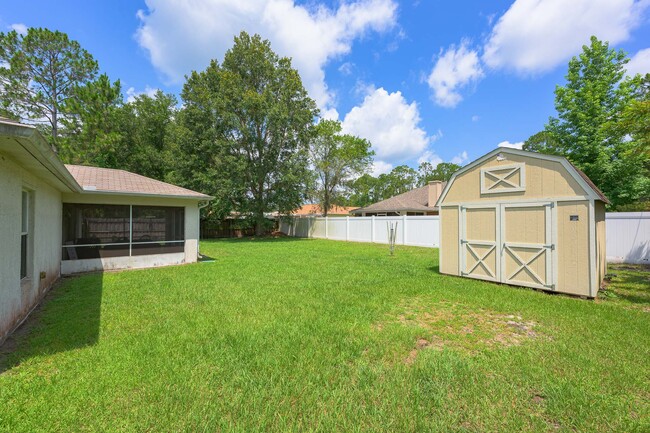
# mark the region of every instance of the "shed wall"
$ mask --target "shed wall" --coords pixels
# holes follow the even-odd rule
[[[440,251],[440,272],[453,275],[459,275],[459,266],[458,262],[459,250],[459,216],[457,207],[443,207],[440,212],[441,226],[441,235],[440,244],[445,246]]]
[[[558,286],[556,290],[567,293],[589,297],[590,271],[589,230],[589,201],[580,201],[578,202],[558,202],[556,228],[557,226],[557,242],[558,268],[557,272]],[[579,221],[571,221],[571,216],[577,216]]]
[[[445,203],[473,203],[483,201],[494,202],[498,201],[531,200],[565,197],[585,196],[587,194],[569,172],[558,162],[511,154],[507,154],[507,159],[499,162],[495,157],[457,176],[454,181],[444,200]],[[480,174],[481,168],[512,165],[514,163],[525,163],[525,191],[496,193],[490,194],[481,194],[480,187]]]
[[[597,262],[598,289],[602,284],[603,280],[607,272],[606,236],[606,207],[604,202],[596,201],[595,204],[595,214],[596,234]]]

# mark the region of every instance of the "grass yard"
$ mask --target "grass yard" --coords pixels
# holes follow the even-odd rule
[[[650,272],[639,267],[617,267],[605,295],[596,302],[441,275],[437,271],[437,250],[397,246],[395,257],[388,257],[388,246],[317,240],[276,239],[203,242],[202,252],[214,258],[214,262],[166,268],[87,275],[65,279],[0,355],[0,430],[9,432],[70,431],[242,431],[389,431],[393,432],[424,431],[650,431]]]

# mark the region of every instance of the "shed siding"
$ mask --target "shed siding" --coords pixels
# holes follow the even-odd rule
[[[585,196],[586,193],[574,178],[567,171],[561,163],[518,155],[508,154],[506,160],[498,161],[495,157],[457,176],[444,201],[448,203],[470,203],[484,201],[534,200],[539,199],[566,197]],[[481,168],[510,165],[514,163],[525,163],[525,191],[490,194],[480,194],[480,172]]]
[[[590,282],[589,273],[590,266],[589,243],[589,201],[581,201],[577,202],[558,202],[557,219],[557,228],[558,234],[557,238],[558,270],[558,284],[557,291],[584,296],[589,296],[589,286]],[[578,215],[578,221],[570,221],[572,215]]]
[[[598,287],[599,289],[607,272],[606,236],[606,206],[604,202],[596,201],[595,204],[595,213],[596,235],[597,261],[596,259],[597,267]]]
[[[440,252],[441,256],[441,265],[440,272],[453,275],[459,275],[458,261],[459,233],[458,221],[459,217],[457,207],[446,207],[441,209],[440,217],[440,221],[442,233],[440,243],[445,246]]]

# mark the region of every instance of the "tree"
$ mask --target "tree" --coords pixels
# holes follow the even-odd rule
[[[461,166],[453,163],[445,162],[441,162],[434,167],[430,162],[422,162],[418,169],[418,186],[423,186],[429,183],[428,182],[436,180],[445,182],[449,180],[453,174],[455,172],[461,168]]]
[[[347,187],[349,194],[347,201],[346,201],[348,205],[353,206],[364,207],[381,200],[377,194],[378,179],[369,174],[363,174],[362,176],[347,183]]]
[[[172,124],[177,110],[177,100],[175,96],[158,90],[153,96],[143,94],[136,96],[134,100],[124,105],[121,109],[120,130],[122,137],[121,152],[122,158],[121,167],[148,177],[164,181],[173,163],[173,150],[171,145],[168,131]]]
[[[624,52],[611,49],[607,44],[592,36],[590,46],[583,46],[583,52],[569,61],[566,85],[555,87],[555,104],[559,117],[550,119],[542,135],[537,134],[528,140],[527,148],[565,156],[588,175],[610,199],[614,208],[632,202],[647,193],[648,183],[648,174],[642,159],[637,156],[638,145],[621,126],[623,114],[634,98],[636,80],[624,79],[627,58]]]
[[[315,128],[315,134],[310,146],[310,160],[317,178],[314,196],[318,201],[322,212],[325,217],[335,203],[341,203],[341,192],[347,181],[354,177],[364,174],[368,169],[372,161],[373,152],[370,144],[367,140],[347,134],[341,134],[341,122],[330,120],[322,120]]]
[[[404,193],[413,189],[417,186],[417,172],[412,168],[405,165],[401,165],[392,169],[390,173],[386,175],[379,175],[380,185],[384,182],[386,186],[383,190],[381,194],[384,199],[400,194]]]
[[[0,85],[2,92],[2,109],[15,117],[28,119],[42,126],[45,133],[51,137],[51,143],[55,149],[60,135],[59,128],[61,120],[71,115],[64,107],[67,102],[76,95],[76,89],[94,79],[98,70],[98,64],[88,52],[82,48],[78,42],[69,39],[65,33],[41,28],[29,28],[26,35],[20,35],[15,31],[0,34],[0,65],[5,64],[0,70]]]
[[[273,52],[269,42],[256,35],[252,37],[243,32],[235,38],[233,47],[226,52],[222,66],[214,60],[204,72],[191,74],[183,89],[183,97],[186,107],[183,114],[176,145],[188,156],[188,162],[178,169],[178,173],[184,172],[194,179],[189,183],[202,184],[208,188],[200,189],[218,197],[211,209],[223,215],[231,209],[253,216],[256,222],[256,234],[262,234],[266,223],[265,212],[277,211],[287,213],[299,207],[307,195],[307,182],[310,176],[308,165],[308,146],[311,138],[313,121],[318,114],[314,101],[309,98],[297,71],[293,69],[289,58],[282,58]],[[202,174],[197,171],[209,163],[213,168]]]
[[[123,138],[119,111],[122,104],[121,86],[119,81],[112,83],[106,74],[102,74],[95,80],[74,88],[74,97],[69,98],[62,106],[63,110],[71,114],[61,122],[66,131],[66,136],[60,140],[59,155],[65,163],[80,164],[111,168],[118,168],[122,162],[122,148],[121,143]]]

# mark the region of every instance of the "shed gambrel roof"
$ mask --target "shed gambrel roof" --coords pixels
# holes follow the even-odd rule
[[[602,201],[608,204],[610,203],[606,196],[602,192],[588,177],[586,174],[576,167],[564,157],[555,155],[551,155],[510,148],[500,147],[493,150],[460,169],[454,173],[445,187],[437,201],[435,206],[439,206],[444,200],[450,188],[457,176],[479,165],[500,153],[509,154],[551,161],[560,163],[585,191],[593,199]]]

